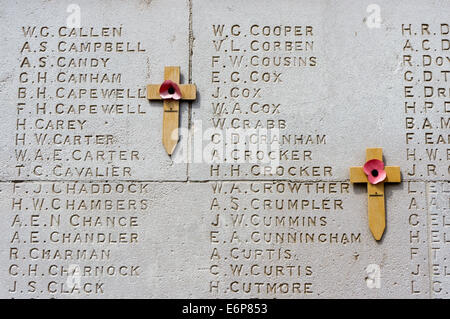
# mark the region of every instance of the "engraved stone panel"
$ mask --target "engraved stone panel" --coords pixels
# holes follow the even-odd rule
[[[449,298],[450,221],[449,217],[450,29],[448,1],[336,1],[235,1],[202,0],[56,1],[19,2],[3,0],[1,8],[3,50],[0,54],[0,88],[3,114],[0,161],[0,206],[4,219],[0,226],[0,298]],[[350,184],[349,167],[364,165],[367,147],[382,147],[384,164],[401,168],[402,183],[385,183],[386,228],[380,242],[375,240],[369,228],[367,184]],[[162,145],[163,102],[147,100],[146,85],[162,83],[166,66],[181,66],[181,83],[197,85],[196,101],[180,102],[180,141],[170,157]]]
[[[449,208],[450,201],[449,192],[449,181],[445,182],[432,182],[428,183],[427,196],[428,202],[430,235],[430,261],[431,287],[433,297],[442,298],[449,298],[450,290],[450,286],[449,275],[450,277],[449,252],[450,235]]]
[[[336,291],[343,297],[427,297],[429,286],[425,203],[415,196],[424,192],[423,182],[394,187],[387,193],[397,201],[388,200],[388,230],[381,244],[375,243],[368,229],[365,214],[364,191],[358,188],[355,195],[348,183],[231,182],[219,183],[152,183],[138,182],[104,183],[42,182],[38,183],[12,183],[3,186],[2,192],[9,201],[2,200],[2,209],[10,211],[9,223],[3,223],[1,231],[10,240],[2,242],[2,258],[7,261],[1,275],[5,288],[1,296],[28,297],[202,297],[248,297],[273,298],[336,297]],[[330,194],[337,194],[336,199],[330,200]]]
[[[129,180],[141,179],[150,180],[186,180],[186,165],[182,163],[174,164],[161,148],[162,104],[147,101],[145,87],[150,82],[163,82],[163,65],[178,64],[187,72],[189,59],[188,42],[188,3],[173,0],[162,2],[133,1],[123,2],[79,1],[74,9],[69,1],[49,2],[43,1],[25,2],[3,1],[3,39],[4,47],[1,53],[2,100],[5,107],[3,113],[6,119],[3,124],[5,135],[1,142],[3,168],[1,174],[6,179],[33,180],[106,180],[114,179]],[[67,27],[67,22],[78,9],[80,10],[80,28]],[[167,6],[177,19],[169,23],[161,13]],[[182,103],[181,122],[183,127],[187,126],[187,104]]]
[[[202,93],[193,106],[193,125],[203,132],[204,156],[203,163],[207,160],[213,161],[209,170],[195,163],[201,157],[193,158],[192,177],[202,179],[278,179],[301,180],[343,180],[348,178],[348,167],[359,162],[366,146],[383,145],[386,163],[403,167],[405,178],[412,180],[445,180],[449,178],[448,155],[448,90],[447,83],[448,23],[443,2],[401,1],[397,6],[390,6],[388,1],[380,1],[372,11],[364,2],[342,1],[332,5],[324,1],[305,2],[289,1],[282,5],[271,1],[260,1],[256,8],[252,2],[244,5],[238,1],[193,2],[193,26],[195,36],[193,58],[193,65],[200,64],[205,68],[193,68],[193,77],[198,79]],[[382,21],[369,23],[375,14],[366,14],[366,9],[370,12],[380,9]],[[429,21],[416,12],[428,13],[433,21]],[[193,147],[203,140],[194,134]],[[239,140],[234,137],[240,130],[244,132]],[[217,132],[223,127],[225,131],[221,137]],[[225,163],[217,164],[223,154]]]
[[[338,297],[335,292],[340,290],[339,297],[409,297],[424,298],[429,296],[428,258],[425,202],[419,198],[416,207],[409,209],[411,200],[417,193],[425,192],[423,183],[411,183],[389,189],[389,197],[395,197],[396,201],[388,201],[389,209],[387,222],[390,226],[381,243],[375,242],[367,227],[365,212],[364,189],[349,187],[348,183],[245,182],[217,184],[210,182],[214,194],[213,202],[220,206],[211,205],[209,217],[211,233],[211,264],[214,268],[210,289],[217,297],[282,297],[289,298],[318,297]],[[247,194],[245,199],[239,198],[242,193]]]

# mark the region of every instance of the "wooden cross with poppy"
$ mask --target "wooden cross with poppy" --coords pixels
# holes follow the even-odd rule
[[[382,158],[382,148],[366,148],[366,164],[362,167],[350,167],[350,182],[355,183],[367,183],[368,195],[368,211],[369,227],[374,237],[377,241],[380,240],[384,232],[386,224],[385,209],[384,187],[384,183],[396,183],[401,182],[400,166],[386,166],[385,168]]]
[[[150,100],[163,100],[163,125],[162,140],[164,147],[169,155],[172,155],[179,139],[178,129],[179,125],[179,100],[196,100],[196,86],[193,84],[186,84],[180,85],[180,66],[167,66],[164,70],[164,82],[161,84],[151,84],[147,85],[147,98]]]

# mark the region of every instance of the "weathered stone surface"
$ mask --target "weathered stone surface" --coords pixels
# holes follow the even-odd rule
[[[4,286],[15,292],[1,291],[4,297],[197,297],[336,297],[336,291],[343,297],[427,297],[429,288],[427,239],[425,202],[418,201],[416,209],[408,210],[412,196],[425,190],[423,183],[395,186],[388,191],[388,210],[388,227],[382,243],[375,243],[367,227],[365,192],[360,188],[349,187],[348,183],[312,183],[309,191],[305,184],[255,182],[223,183],[151,183],[139,182],[105,183],[42,182],[38,183],[19,183],[3,185],[2,209],[10,211],[10,217],[1,230],[7,240],[1,241],[5,266],[2,275]],[[297,191],[276,192],[289,185],[299,187]],[[335,199],[330,199],[329,189],[336,190]],[[380,288],[373,287],[379,274]],[[269,189],[271,183],[273,192],[259,193],[264,189]],[[315,202],[306,204],[305,198],[312,198]],[[238,196],[246,192],[245,199]],[[369,274],[378,269],[379,273]]]
[[[418,1],[380,1],[371,5],[354,1],[282,1],[146,1],[135,0],[123,2],[78,1],[78,7],[69,7],[71,1],[21,3],[3,0],[2,39],[5,47],[0,54],[0,88],[3,113],[0,161],[0,207],[5,219],[0,225],[0,297],[17,298],[449,298],[449,206],[449,28],[447,3]],[[386,165],[401,166],[403,183],[386,185],[386,228],[382,241],[375,241],[368,227],[366,185],[349,183],[349,167],[364,165],[366,147],[382,147]],[[172,157],[168,157],[161,143],[162,103],[145,98],[146,84],[162,82],[164,66],[180,65],[182,83],[197,84],[197,101],[180,103],[180,141]],[[80,8],[81,29],[69,27]]]
[[[67,27],[66,20],[71,16],[70,1],[56,3],[41,1],[30,4],[22,2],[6,1],[3,11],[4,19],[2,37],[5,45],[1,55],[2,100],[4,107],[4,138],[0,141],[2,149],[1,158],[3,165],[1,175],[4,179],[35,180],[108,180],[112,179],[129,180],[186,180],[186,164],[173,162],[161,147],[162,102],[148,102],[145,95],[145,86],[150,83],[162,83],[164,65],[180,65],[183,73],[183,82],[187,79],[189,58],[188,43],[188,19],[189,13],[187,3],[177,1],[155,2],[138,1],[105,3],[88,1],[77,2],[80,13],[80,29]],[[183,128],[187,126],[188,105],[182,102],[180,121]],[[168,23],[167,18],[160,13],[168,7],[176,19]],[[17,165],[24,165],[19,176]],[[26,141],[22,143],[23,133]]]
[[[206,231],[202,231],[200,213],[192,209],[197,203],[193,200],[188,200],[196,191],[181,183],[113,182],[85,183],[65,182],[3,183],[1,187],[2,194],[1,207],[3,211],[10,211],[8,219],[1,227],[1,233],[5,236],[1,243],[2,261],[1,279],[2,285],[1,297],[28,298],[113,298],[186,297],[201,296],[206,284],[198,280],[208,269],[202,269],[202,250],[209,245]],[[183,192],[188,197],[172,196]]]
[[[449,181],[445,182],[432,182],[428,183],[427,193],[429,217],[430,239],[430,267],[432,296],[438,298],[449,298],[450,290],[450,285],[449,276],[450,272],[449,257],[449,250],[450,234],[449,229],[450,225],[449,218]]]
[[[268,163],[281,168],[273,173],[263,174],[257,162],[249,164],[242,160],[247,153],[233,153],[231,145],[213,144],[214,149],[226,149],[227,162],[221,164],[219,175],[212,173],[201,164],[192,164],[192,177],[197,179],[278,179],[301,180],[348,180],[348,167],[365,161],[365,147],[383,147],[386,163],[401,166],[405,180],[445,180],[449,178],[448,165],[441,162],[448,160],[448,82],[444,74],[449,64],[444,62],[448,44],[447,21],[441,5],[415,1],[404,1],[394,7],[384,0],[369,8],[365,3],[345,1],[333,5],[320,1],[308,3],[288,2],[283,5],[269,1],[259,2],[257,8],[253,4],[243,5],[238,1],[225,2],[210,1],[193,3],[193,29],[195,37],[193,57],[193,76],[201,89],[200,99],[194,103],[193,118],[204,131],[204,144],[211,146],[212,127],[222,125],[231,134],[233,128],[244,129],[244,133],[255,134],[251,129],[273,125],[280,137],[291,137],[290,143],[275,144],[267,149],[287,151]],[[425,86],[432,86],[433,96],[424,98]],[[438,149],[437,158],[429,158],[426,150]],[[382,21],[377,25],[373,20],[379,9]],[[433,75],[432,81],[424,82],[424,71]],[[428,66],[428,59],[435,62],[437,58],[447,65],[440,66],[433,62]],[[411,27],[411,35],[405,31],[402,35],[402,25]],[[442,83],[445,89],[440,97],[436,93]],[[239,173],[230,169],[231,164],[240,168]],[[425,102],[433,103],[433,107],[424,109]],[[244,148],[251,150],[257,146],[251,143]],[[424,14],[432,16],[433,23],[424,18]],[[429,29],[422,35],[422,23]],[[424,66],[423,55],[430,55]],[[248,88],[250,97],[242,97]],[[295,143],[294,135],[303,138]],[[421,45],[423,40],[427,44],[424,50]],[[404,106],[416,104],[415,109]],[[260,106],[266,104],[268,113]],[[207,154],[212,158],[213,151],[209,150]],[[239,159],[233,162],[233,154]],[[220,96],[215,98],[219,87]],[[194,65],[205,65],[201,69]]]
[[[219,281],[219,289],[213,290],[215,295],[223,297],[287,297],[291,298],[318,297],[427,297],[429,283],[427,257],[427,238],[425,202],[419,202],[420,207],[410,212],[407,208],[411,200],[411,191],[424,191],[424,183],[411,183],[409,192],[405,185],[391,188],[388,193],[396,201],[388,200],[388,228],[381,243],[375,242],[367,227],[365,189],[349,187],[346,183],[312,183],[309,193],[304,184],[296,184],[300,191],[280,193],[275,191],[262,194],[257,191],[272,183],[224,183],[221,193],[215,195],[221,207],[211,207],[209,217],[216,225],[218,216],[220,225],[210,227],[214,233],[211,240],[213,249],[217,249],[221,258],[212,258],[211,263],[220,267],[213,269],[223,271],[212,277],[212,284]],[[317,192],[317,186],[336,189],[336,194]],[[236,187],[248,192],[245,199],[239,202]],[[315,203],[303,208],[304,198],[314,198]],[[289,183],[282,182],[273,184],[274,189],[281,189]],[[263,200],[270,204],[264,209],[262,205]],[[410,234],[418,235],[417,241]],[[419,275],[412,274],[419,268]],[[380,280],[378,287],[375,278]],[[234,187],[235,193],[229,193]]]

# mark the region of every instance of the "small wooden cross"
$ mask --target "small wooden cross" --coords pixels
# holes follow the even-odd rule
[[[149,84],[147,87],[147,98],[150,100],[163,100],[163,125],[162,140],[164,147],[169,155],[172,155],[179,139],[178,129],[179,125],[179,100],[171,99],[162,99],[160,92],[161,84]],[[164,80],[169,80],[177,84],[181,92],[181,100],[196,100],[196,86],[192,84],[188,84],[180,85],[180,66],[167,66],[164,70]]]
[[[384,189],[384,183],[397,183],[401,182],[400,166],[385,166],[384,169],[386,173],[386,178],[381,182],[377,184],[373,184],[369,182],[368,177],[365,173],[362,167],[350,167],[350,182],[355,183],[367,183],[368,195],[368,211],[369,227],[374,237],[377,241],[380,240],[384,232],[386,224]],[[374,159],[382,161],[382,148],[367,148],[366,153],[366,161]]]

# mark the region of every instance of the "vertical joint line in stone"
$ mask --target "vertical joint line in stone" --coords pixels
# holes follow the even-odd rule
[[[193,44],[193,36],[192,13],[192,0],[188,0],[188,47],[189,53],[188,51],[189,56],[188,63],[188,83],[191,84],[192,82],[192,66]],[[192,116],[192,101],[188,101],[188,121],[187,125],[188,133],[186,145],[187,145],[186,156],[186,173],[187,181],[190,181],[189,170],[190,170],[189,161],[192,155],[192,145],[191,141],[192,135],[191,129],[192,125],[191,126]]]
[[[188,45],[189,53],[189,59],[188,78],[188,83],[191,84],[192,82],[192,64],[193,44],[193,34],[192,15],[192,0],[188,0],[189,18],[189,27],[188,25],[189,31],[189,37],[188,41],[189,41]]]
[[[428,251],[428,265],[429,289],[429,298],[432,299],[433,297],[433,291],[432,264],[432,259],[431,228],[431,220],[429,208],[429,205],[428,182],[424,182],[425,190],[426,212],[427,245]]]

